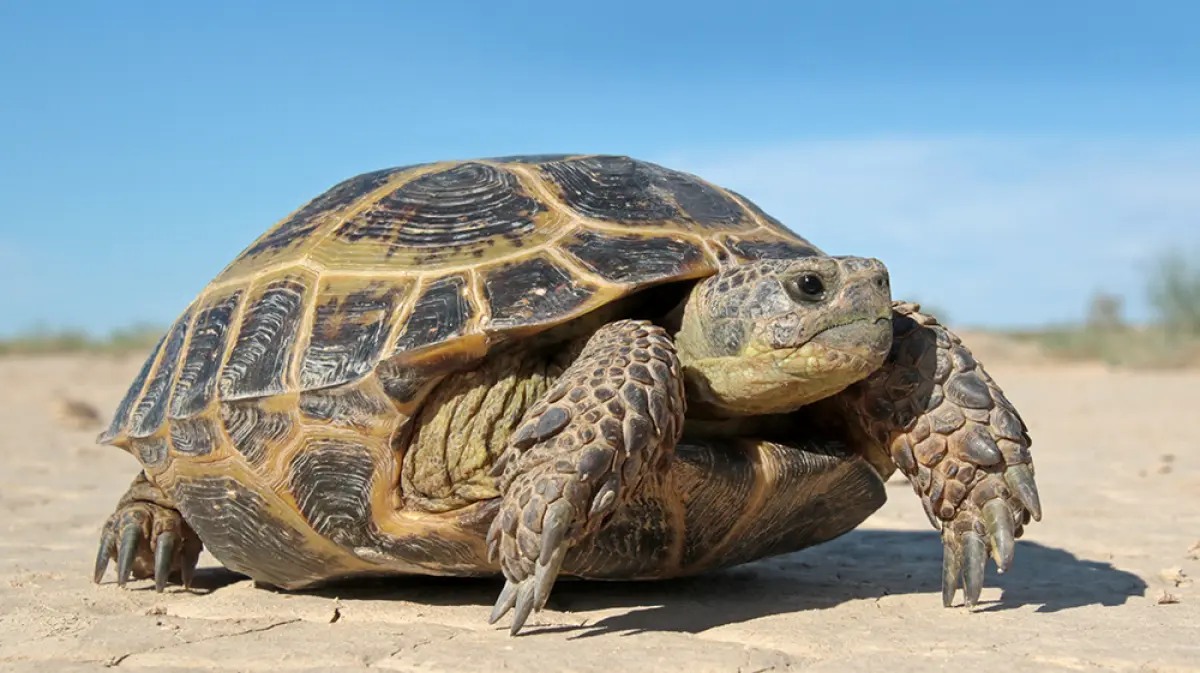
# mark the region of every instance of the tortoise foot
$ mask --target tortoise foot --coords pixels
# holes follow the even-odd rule
[[[918,396],[921,413],[890,446],[898,466],[907,474],[933,526],[942,531],[944,550],[942,592],[943,604],[949,608],[959,587],[963,589],[967,608],[976,605],[981,593],[987,557],[991,556],[1002,574],[1013,562],[1015,543],[1031,520],[1041,520],[1042,513],[1030,451],[1031,440],[1026,425],[999,387],[956,335],[910,304],[897,308],[910,322],[900,326],[900,356],[928,374],[924,385],[916,386],[929,392]]]
[[[1016,539],[1023,534],[1024,527],[1032,519],[1041,520],[1041,510],[1031,468],[1026,464],[1018,464],[989,471],[976,483],[951,517],[940,523],[943,541],[942,597],[944,606],[950,607],[959,588],[963,588],[966,607],[973,607],[978,601],[982,590],[985,567],[989,554],[995,562],[999,573],[1005,572],[1013,562]],[[942,515],[951,514],[943,502]]]
[[[944,551],[942,594],[944,606],[950,606],[960,586],[964,590],[966,606],[972,607],[979,601],[987,557],[992,556],[1000,572],[1007,570],[1013,561],[1015,540],[1031,520],[1041,520],[1042,513],[1030,451],[1031,439],[1024,421],[990,375],[955,334],[913,304],[896,303],[892,352],[887,365],[843,397],[864,419],[869,432],[887,449],[896,466],[907,476],[933,527],[942,532]]]
[[[588,539],[601,528],[623,500],[657,475],[666,471],[683,422],[683,388],[673,343],[662,329],[642,321],[624,320],[604,326],[590,338],[584,350],[514,432],[495,472],[500,472],[501,507],[487,535],[489,558],[499,561],[507,581],[489,619],[492,624],[515,608],[510,633],[516,636],[532,612],[543,608],[569,549]]]
[[[154,578],[156,591],[161,593],[173,578],[189,589],[203,544],[183,519],[178,511],[163,504],[160,491],[140,475],[103,527],[93,574],[93,581],[100,584],[111,560],[117,560],[117,585],[124,588],[130,579]]]

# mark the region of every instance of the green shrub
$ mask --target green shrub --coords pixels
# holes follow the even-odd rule
[[[1155,311],[1158,323],[1167,329],[1191,335],[1200,335],[1200,262],[1189,258],[1179,251],[1167,251],[1161,255],[1152,268],[1147,289],[1147,293],[1150,304]]]

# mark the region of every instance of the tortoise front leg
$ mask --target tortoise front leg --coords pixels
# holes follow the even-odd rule
[[[944,551],[942,594],[944,604],[949,607],[959,586],[963,587],[967,607],[975,605],[981,592],[987,555],[989,551],[1002,573],[1013,561],[1014,543],[1031,519],[1040,520],[1042,515],[1029,447],[1032,441],[1017,411],[959,338],[913,303],[895,303],[893,347],[884,368],[837,397],[861,418],[870,445],[886,453],[909,479],[933,526],[942,532]]]
[[[590,538],[631,495],[648,486],[646,480],[663,478],[669,468],[671,455],[682,430],[685,399],[674,345],[664,330],[646,321],[624,320],[604,326],[591,337],[578,357],[515,430],[495,470],[500,474],[501,507],[486,537],[490,559],[499,556],[506,582],[489,621],[494,623],[515,606],[511,633],[516,635],[532,611],[543,607],[569,548]]]

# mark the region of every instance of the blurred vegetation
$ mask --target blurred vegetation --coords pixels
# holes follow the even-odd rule
[[[69,329],[54,329],[38,326],[11,336],[0,337],[0,356],[11,355],[37,355],[67,353],[87,353],[121,355],[146,352],[156,344],[164,332],[163,328],[142,324],[115,330],[105,335],[94,335],[83,330]]]
[[[1124,318],[1122,297],[1098,291],[1091,299],[1083,324],[1007,333],[1011,338],[1036,343],[1046,354],[1060,359],[1101,361],[1111,365],[1147,368],[1168,368],[1200,365],[1200,254],[1190,258],[1177,250],[1170,250],[1159,255],[1149,267],[1143,290],[1153,313],[1153,320],[1147,325],[1130,325]]]

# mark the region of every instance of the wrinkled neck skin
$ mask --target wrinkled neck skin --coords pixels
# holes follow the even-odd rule
[[[673,315],[678,326],[675,338],[688,389],[689,417],[715,419],[788,413],[835,394],[870,374],[883,363],[891,344],[891,300],[886,269],[876,259],[813,257],[794,260],[758,261],[724,271],[697,284]],[[800,288],[822,287],[823,293],[807,293]]]

